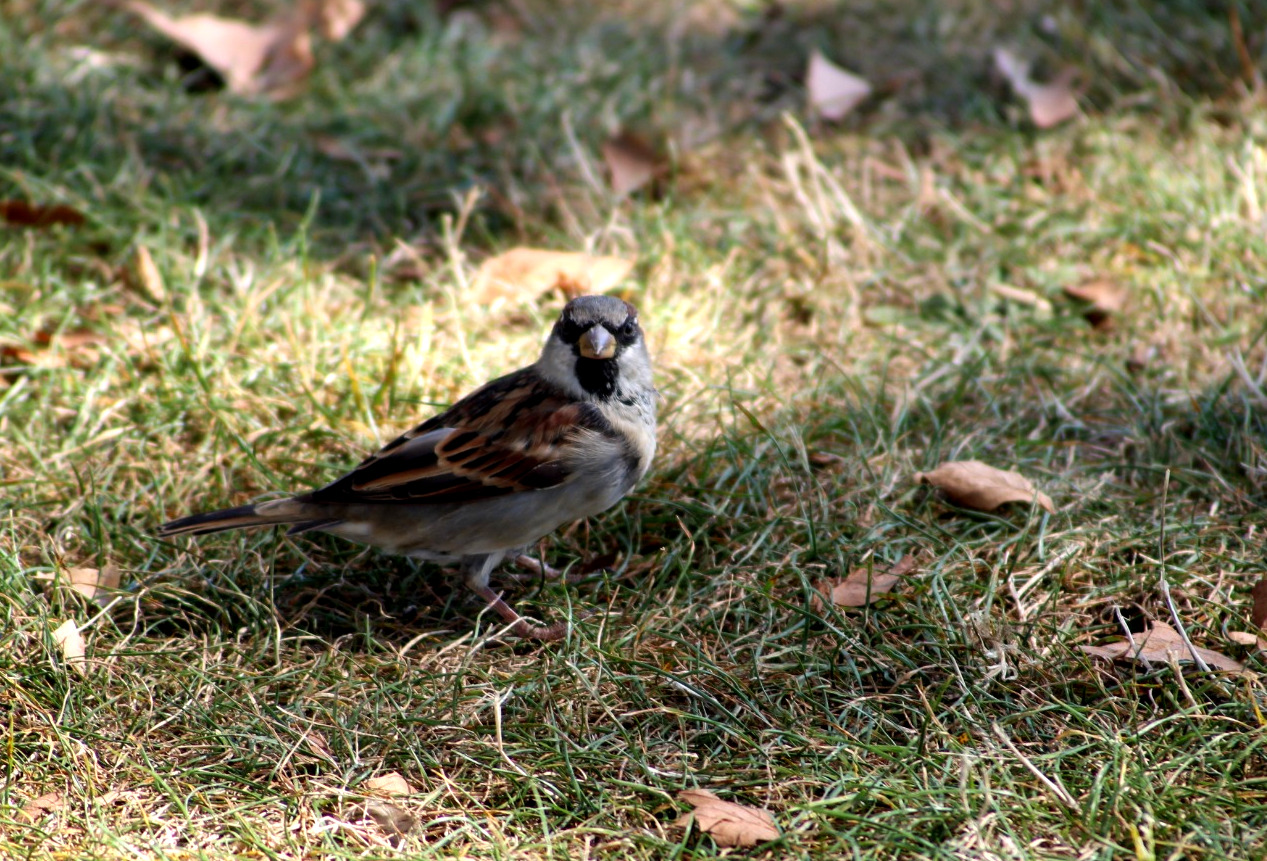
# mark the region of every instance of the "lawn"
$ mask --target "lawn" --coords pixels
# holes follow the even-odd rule
[[[0,0],[0,290],[0,856],[8,858],[657,858],[1261,859],[1267,840],[1267,657],[1252,645],[1254,588],[1267,574],[1267,90],[1267,21],[1252,2],[1068,3],[908,0],[862,3],[378,3],[344,42],[316,41],[314,71],[300,93],[280,101],[225,93],[126,10],[80,0]],[[658,454],[648,479],[616,509],[559,531],[533,550],[581,582],[504,584],[521,612],[573,626],[561,643],[517,642],[440,568],[376,553],[332,538],[265,530],[165,541],[155,528],[175,516],[318,486],[478,384],[533,360],[564,297],[558,290],[473,301],[480,263],[519,245],[618,256],[635,264],[615,290],[639,305],[662,392]],[[965,459],[1020,473],[1053,501],[977,511],[916,479],[944,462]],[[1076,68],[1079,116],[1040,130],[991,64],[999,45],[1032,59],[1041,80]],[[742,851],[676,825],[691,788],[771,812],[782,836]],[[806,106],[805,62],[814,48],[873,83],[874,94],[840,122],[825,122]],[[617,197],[604,180],[602,143],[622,127],[647,137],[668,159],[656,187]],[[907,556],[910,570],[863,608],[828,607],[818,588],[853,571],[882,574]],[[1081,648],[1141,639],[1155,622],[1174,626],[1185,642],[1164,659],[1108,661]],[[1125,303],[1094,325],[1066,289],[1098,280]],[[1241,671],[1205,671],[1189,660],[1189,642],[1245,665]],[[59,224],[23,225],[16,202],[67,207]],[[276,5],[180,5],[259,21]],[[77,660],[55,635],[69,619],[87,646]]]

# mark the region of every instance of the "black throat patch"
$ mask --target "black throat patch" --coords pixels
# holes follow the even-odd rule
[[[612,396],[616,391],[619,374],[618,365],[616,359],[592,359],[584,357],[578,357],[576,361],[576,369],[577,379],[582,388],[588,393],[604,399]]]

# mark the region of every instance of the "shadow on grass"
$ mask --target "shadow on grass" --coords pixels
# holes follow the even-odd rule
[[[989,68],[990,49],[997,44],[1021,45],[1048,72],[1067,63],[1080,63],[1091,110],[1134,98],[1157,120],[1183,130],[1182,111],[1167,99],[1167,87],[1216,99],[1231,92],[1242,74],[1222,4],[1114,2],[1051,14],[1048,5],[912,2],[841,8],[812,4],[701,7],[690,16],[672,8],[594,9],[582,4],[472,4],[451,15],[426,4],[395,2],[378,5],[348,43],[319,47],[318,68],[305,95],[283,104],[251,103],[217,92],[186,92],[173,50],[123,12],[51,0],[5,0],[0,71],[0,196],[65,201],[83,208],[116,252],[137,232],[194,231],[193,222],[171,225],[164,213],[199,208],[217,236],[234,235],[238,243],[287,237],[310,218],[312,250],[321,256],[339,256],[355,243],[436,239],[438,214],[452,212],[467,188],[489,190],[471,226],[484,242],[545,229],[582,234],[602,226],[611,202],[605,188],[584,182],[596,169],[598,143],[621,124],[673,137],[685,148],[711,140],[763,135],[783,111],[802,112],[802,72],[807,51],[816,47],[874,81],[880,94],[845,126],[875,136],[897,136],[917,151],[924,136],[941,128],[1006,124],[1019,119]],[[97,67],[71,49],[84,45],[113,52]],[[1264,47],[1251,37],[1247,47],[1259,61]],[[260,11],[225,9],[226,13],[258,18]]]
[[[1182,556],[1239,571],[1260,567],[1252,526],[1267,503],[1267,417],[1241,387],[1228,383],[1182,399],[1164,383],[1164,369],[1116,373],[1073,409],[1034,396],[1034,383],[1051,354],[1038,349],[1009,375],[987,364],[963,363],[925,390],[917,407],[898,411],[887,393],[848,391],[847,381],[826,379],[807,412],[783,415],[770,436],[756,430],[721,434],[692,456],[661,467],[649,484],[601,525],[591,552],[619,551],[636,576],[569,587],[496,579],[523,611],[556,621],[570,598],[575,607],[613,608],[622,625],[638,626],[661,609],[659,595],[715,588],[775,589],[755,606],[778,609],[772,617],[752,618],[725,603],[718,617],[731,638],[751,629],[787,630],[812,621],[810,584],[817,578],[840,576],[869,557],[893,562],[903,553],[1025,560],[1048,533],[1094,545],[1100,595],[1081,608],[1111,630],[1117,625],[1109,607],[1121,604],[1134,631],[1166,615],[1150,568],[1162,542]],[[224,572],[207,577],[207,588],[225,597],[208,602],[207,623],[230,628],[277,619],[284,629],[330,642],[352,636],[399,645],[428,630],[450,638],[474,628],[483,607],[463,587],[454,569],[386,555],[327,536],[305,536],[289,541],[263,530],[243,538],[248,549],[237,553],[220,537],[193,550]],[[1031,521],[1023,507],[982,515],[944,505],[931,489],[916,486],[913,474],[948,460],[979,459],[1022,472],[1054,497],[1060,511],[1043,524]],[[838,457],[840,470],[805,470],[780,430],[792,427],[809,451]],[[995,585],[984,578],[960,585],[957,601],[986,600]],[[886,629],[912,624],[916,637],[927,618],[917,609],[889,614]],[[556,565],[590,558],[593,554],[557,544],[549,552]],[[671,619],[671,637],[685,624],[710,624],[707,616]],[[1240,612],[1231,606],[1201,608],[1217,617]],[[177,625],[188,626],[199,611],[191,604]],[[1071,392],[1076,386],[1057,380],[1054,391]],[[747,577],[775,578],[766,586]]]

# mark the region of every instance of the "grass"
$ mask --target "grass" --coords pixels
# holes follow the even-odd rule
[[[678,790],[696,786],[773,811],[785,836],[748,856],[944,858],[1260,858],[1267,824],[1263,658],[1227,639],[1250,628],[1250,588],[1266,574],[1267,420],[1264,408],[1267,158],[1261,94],[1246,89],[1224,9],[1200,3],[1095,3],[1082,14],[1025,3],[789,4],[699,2],[689,8],[514,4],[442,14],[426,4],[381,3],[347,43],[322,46],[307,94],[279,105],[184,89],[167,47],[100,3],[4,0],[0,5],[0,198],[73,205],[88,219],[81,227],[0,230],[0,722],[0,854],[16,858],[718,857],[712,839],[675,828]],[[659,455],[651,476],[623,506],[546,540],[547,558],[591,573],[583,585],[513,588],[518,605],[543,620],[575,619],[568,641],[547,647],[508,643],[442,571],[320,538],[261,531],[165,543],[153,531],[167,517],[323,483],[432,409],[535,356],[559,297],[474,307],[462,294],[479,260],[519,243],[637,256],[627,293],[640,304],[664,395]],[[988,73],[990,48],[1005,41],[1036,57],[1045,72],[1080,63],[1086,116],[1037,132]],[[1022,472],[1056,500],[1057,513],[957,509],[912,479],[945,460],[973,458]],[[1186,666],[1099,664],[1078,650],[1172,618],[1161,582],[1193,642],[1245,660],[1245,674],[1205,675]],[[674,171],[661,197],[614,201],[598,182],[598,144],[619,123],[674,138]],[[885,91],[840,126],[818,126],[805,113],[798,75],[816,45]],[[860,566],[884,567],[910,552],[920,564],[893,595],[859,611],[815,608],[814,583]],[[391,802],[418,819],[398,846],[364,816],[365,780],[396,770],[416,791]],[[1112,330],[1092,329],[1060,290],[1091,276],[1116,279],[1132,296]],[[93,602],[64,585],[69,567],[116,568],[121,586]],[[67,618],[84,628],[88,672],[68,666],[51,634]],[[150,251],[167,287],[158,300],[136,287],[135,253]],[[1238,4],[1253,64],[1265,65],[1248,3]],[[329,136],[367,156],[358,164],[322,152]],[[258,17],[262,6],[236,3],[220,11]],[[107,52],[95,66],[75,47]]]

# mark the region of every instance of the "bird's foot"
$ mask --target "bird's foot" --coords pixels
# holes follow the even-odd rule
[[[563,572],[540,559],[525,553],[515,557],[514,562],[521,567],[527,569],[528,575],[515,572],[506,572],[505,576],[517,582],[530,578],[539,578],[549,580],[556,580],[563,576]]]
[[[563,639],[569,630],[568,622],[559,622],[549,626],[540,626],[534,625],[524,618],[497,593],[488,586],[470,585],[473,591],[488,602],[489,607],[511,625],[511,630],[520,638],[549,642]]]
[[[502,572],[498,576],[516,583],[520,583],[532,580],[543,579],[549,581],[562,580],[565,584],[573,585],[584,581],[588,576],[583,573],[565,573],[559,569],[553,567],[536,557],[525,554],[519,554],[513,561],[521,567],[528,569],[527,573],[507,571]]]
[[[544,642],[552,642],[564,639],[571,628],[567,622],[560,622],[547,626],[536,626],[522,619],[515,623],[512,629],[516,635],[522,638]]]

